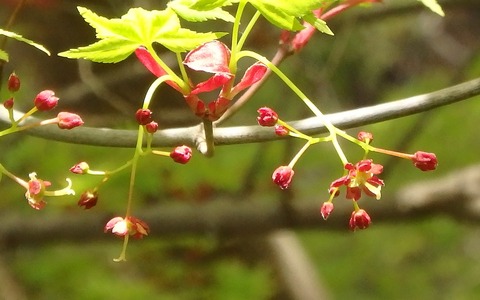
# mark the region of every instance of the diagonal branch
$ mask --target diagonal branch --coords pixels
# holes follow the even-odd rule
[[[479,78],[433,92],[391,102],[327,115],[332,124],[340,128],[345,129],[394,119],[427,111],[436,108],[469,99],[480,94],[480,78]],[[123,130],[104,128],[93,128],[89,127],[77,128],[71,131],[59,130],[57,126],[43,126],[26,131],[29,134],[47,139],[56,140],[71,143],[110,147],[124,147],[131,148],[136,146],[137,130]],[[214,139],[216,145],[225,145],[261,142],[280,139],[271,128],[267,128],[256,125],[249,126],[225,127],[215,128]],[[176,146],[181,144],[194,145],[201,125],[191,127],[167,129],[159,131],[154,135],[152,146],[161,147]],[[327,132],[326,127],[315,117],[289,122],[292,126],[309,135],[321,134]],[[8,112],[0,106],[0,122],[9,123]],[[39,122],[37,118],[29,118],[27,122]]]

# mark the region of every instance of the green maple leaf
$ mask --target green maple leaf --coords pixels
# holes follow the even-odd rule
[[[321,5],[330,0],[304,0],[300,1],[286,0],[248,0],[266,19],[274,25],[280,28],[293,31],[301,30],[304,28],[300,22],[300,20],[306,18],[305,20],[313,25],[321,31],[330,34],[331,32],[326,23],[320,20],[316,21],[313,19],[317,19],[312,13],[312,11],[320,7]]]
[[[235,18],[231,14],[221,8],[224,6],[231,5],[231,1],[227,0],[208,1],[206,0],[197,1],[193,0],[174,0],[176,1],[171,1],[166,5],[170,8],[175,11],[176,14],[182,18],[188,21],[195,22],[203,22],[203,21],[219,19],[229,22],[234,22]]]
[[[436,0],[417,0],[420,1],[434,12],[443,17],[445,14],[442,8],[438,3]]]
[[[31,40],[25,38],[20,35],[13,32],[8,31],[1,29],[0,30],[0,35],[7,36],[7,37],[12,38],[18,41],[23,42],[40,50],[50,56],[50,52],[43,46]],[[0,49],[0,60],[8,61],[8,54],[4,51]]]
[[[115,18],[109,19],[98,15],[86,8],[78,7],[80,13],[87,23],[95,29],[96,33],[96,37],[100,40],[90,45],[73,49],[59,53],[60,56],[71,58],[81,58],[91,60],[96,62],[115,63],[123,60],[127,57],[139,46],[147,46],[157,43],[161,44],[165,47],[174,52],[182,52],[190,50],[201,44],[218,38],[224,35],[223,33],[212,33],[214,32],[200,33],[182,28],[178,17],[174,11],[168,8],[161,11],[156,10],[150,11],[140,8],[133,8],[120,18]]]

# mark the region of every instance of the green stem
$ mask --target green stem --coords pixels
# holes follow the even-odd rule
[[[147,109],[149,106],[153,96],[156,90],[160,85],[162,83],[168,80],[172,80],[172,76],[168,75],[164,75],[156,79],[150,86],[148,90],[144,99],[143,105],[142,107],[143,109]]]
[[[182,75],[183,81],[188,83],[189,81],[188,75],[187,75],[185,67],[182,61],[182,58],[180,53],[176,53],[177,62],[181,73]]]
[[[239,51],[238,44],[239,27],[241,18],[245,7],[247,2],[248,1],[242,0],[241,0],[238,5],[234,23],[233,26],[232,33],[231,52],[231,56],[230,60],[229,67],[231,73],[234,74],[236,73],[237,65],[237,60],[236,56]]]
[[[241,49],[242,49],[247,37],[248,37],[256,22],[260,16],[261,15],[259,11],[256,11],[256,12],[252,18],[247,25],[243,32],[241,37],[237,44],[236,49],[237,52],[241,51]]]
[[[115,262],[126,261],[126,251],[128,243],[129,237],[128,233],[127,235],[124,236],[124,240],[122,248],[122,251],[119,257],[115,259],[113,259]]]
[[[333,144],[344,166],[348,161],[343,151],[338,143],[336,136],[339,131],[311,101],[278,67],[273,64],[266,58],[252,51],[245,50],[238,53],[238,60],[242,57],[246,56],[254,58],[263,63],[277,75],[307,106],[320,120],[325,126],[329,130]]]
[[[293,168],[295,164],[296,164],[299,159],[304,153],[312,144],[312,141],[310,140],[309,139],[305,145],[304,145],[290,162],[288,165],[291,168]]]
[[[1,163],[0,165],[0,172],[4,174],[11,179],[16,182],[23,187],[28,189],[28,183],[7,170]]]
[[[170,80],[174,81],[184,92],[186,94],[190,93],[190,88],[187,82],[186,82],[179,77],[162,59],[158,56],[156,52],[151,45],[147,47],[146,47],[149,52],[155,60],[166,73],[170,76],[171,76]]]

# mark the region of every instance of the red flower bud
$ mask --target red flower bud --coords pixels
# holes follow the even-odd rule
[[[14,104],[14,98],[12,98],[14,97],[10,98],[4,101],[3,106],[4,104],[5,109],[12,109]]]
[[[95,192],[85,191],[81,196],[79,201],[78,202],[78,206],[82,206],[86,209],[89,209],[93,207],[97,204],[98,199],[98,195],[97,192]]]
[[[179,146],[174,149],[170,154],[170,156],[175,162],[179,163],[184,164],[188,163],[192,156],[192,151],[190,147],[183,145],[184,146]]]
[[[58,121],[58,127],[61,129],[72,129],[79,126],[83,125],[84,123],[80,116],[79,115],[67,112],[61,112],[57,115]]]
[[[328,220],[327,219],[333,210],[334,208],[334,206],[332,202],[324,202],[322,206],[320,211],[322,216],[324,220]]]
[[[69,169],[72,173],[77,174],[82,174],[80,175],[87,174],[90,168],[87,162],[81,162],[79,163],[78,163]]]
[[[289,133],[289,129],[282,125],[275,125],[275,134],[279,136],[287,136]]]
[[[145,125],[146,131],[149,133],[155,133],[158,129],[159,126],[157,122],[153,121],[151,121],[151,122]]]
[[[435,154],[433,153],[429,153],[421,151],[417,151],[411,158],[414,165],[414,166],[423,171],[426,171],[435,170],[438,164],[438,162]]]
[[[152,121],[151,116],[152,116],[152,112],[148,109],[138,109],[135,115],[137,121],[139,125],[145,125],[151,122]]]
[[[13,93],[18,91],[20,87],[20,80],[18,76],[15,73],[11,73],[8,79],[7,86],[8,86],[8,90]]]
[[[367,212],[362,209],[360,209],[357,211],[352,212],[351,217],[349,221],[349,226],[350,230],[355,231],[357,227],[358,228],[360,229],[364,229],[368,228],[371,223],[371,219]]]
[[[279,166],[274,172],[272,176],[272,179],[274,183],[278,185],[282,189],[286,189],[288,188],[294,174],[294,172],[292,168],[288,166]]]
[[[362,141],[363,142],[368,144],[373,141],[373,134],[368,132],[360,131],[357,136],[358,140]]]
[[[53,91],[49,90],[45,90],[37,94],[37,95],[34,100],[34,104],[38,110],[43,111],[47,111],[53,109],[58,104],[59,98],[55,96],[54,97],[55,93]]]
[[[257,121],[259,125],[268,127],[275,126],[278,120],[278,115],[275,111],[270,108],[266,107],[263,107],[257,110],[259,114],[258,118],[257,116]]]

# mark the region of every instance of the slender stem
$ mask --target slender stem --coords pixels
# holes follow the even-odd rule
[[[113,259],[115,262],[126,261],[126,251],[128,243],[129,237],[128,233],[127,235],[124,236],[124,240],[122,248],[122,251],[119,257],[115,259]]]
[[[172,80],[172,76],[168,75],[164,75],[156,79],[150,86],[148,90],[144,99],[143,105],[142,107],[143,109],[147,109],[149,106],[153,96],[156,90],[160,85],[162,83],[168,80]]]
[[[16,182],[20,185],[26,188],[28,188],[28,183],[7,170],[1,163],[0,166],[0,172],[4,174],[8,177],[12,179],[12,180]]]
[[[295,164],[296,164],[299,159],[304,153],[312,144],[312,141],[310,140],[308,140],[305,145],[304,145],[290,162],[288,165],[291,168],[293,168]]]
[[[189,81],[188,75],[187,75],[185,67],[182,61],[182,58],[180,53],[176,53],[176,56],[179,68],[182,75],[183,81],[188,83]]]
[[[186,94],[190,93],[190,88],[188,84],[179,77],[162,59],[158,56],[156,52],[151,45],[146,48],[155,60],[166,73],[171,76],[171,80],[175,82],[184,92]]]
[[[237,52],[242,50],[240,49],[242,49],[247,37],[248,37],[256,22],[260,16],[261,15],[259,11],[256,11],[256,12],[247,25],[243,32],[241,37],[237,44],[236,49]]]
[[[234,23],[233,26],[232,33],[231,52],[231,56],[230,60],[229,67],[231,73],[234,74],[236,73],[237,65],[237,60],[236,56],[239,51],[238,44],[238,38],[240,21],[245,7],[247,2],[248,1],[242,0],[241,0],[238,5]]]

